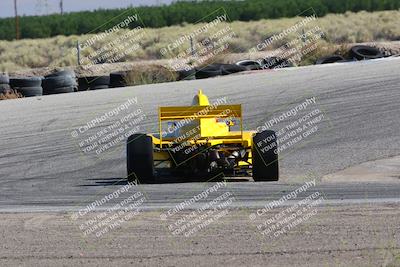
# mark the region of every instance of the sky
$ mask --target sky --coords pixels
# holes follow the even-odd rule
[[[85,10],[91,10],[101,8],[120,8],[127,7],[131,5],[136,6],[144,5],[167,4],[173,1],[171,0],[63,0],[64,12],[80,11]],[[19,15],[43,15],[51,13],[56,13],[60,11],[59,4],[61,0],[17,0],[17,4],[18,10]],[[14,17],[14,0],[0,0],[0,17]]]

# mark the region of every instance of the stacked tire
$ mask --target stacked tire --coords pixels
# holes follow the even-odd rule
[[[293,63],[288,60],[281,58],[273,56],[271,57],[267,57],[262,59],[261,62],[261,68],[264,69],[277,69],[291,67],[295,66],[293,64]]]
[[[315,64],[324,64],[337,63],[350,62],[359,60],[363,60],[376,59],[381,58],[385,56],[379,49],[371,46],[361,45],[356,45],[351,48],[349,52],[349,57],[345,58],[339,55],[332,55],[324,57],[318,59]]]
[[[327,64],[336,63],[345,62],[345,58],[339,55],[331,55],[329,56],[323,57],[318,59],[315,64],[319,65],[322,64]]]
[[[30,77],[28,78],[10,78],[10,84],[11,88],[21,94],[25,97],[30,97],[39,96],[43,95],[42,82],[43,77]]]
[[[9,80],[9,76],[6,74],[0,74],[0,94],[5,94],[9,92],[10,90]]]
[[[126,73],[124,72],[113,72],[115,73],[110,73],[110,78],[109,87],[112,88],[124,87],[127,85],[126,80]]]
[[[110,75],[106,76],[96,76],[84,77],[78,78],[79,87],[79,91],[94,90],[107,89],[109,88],[110,80]]]
[[[195,79],[204,79],[218,76],[222,75],[222,71],[219,65],[217,64],[212,64],[205,67],[197,68],[196,69]]]
[[[207,66],[202,68],[196,68],[195,71],[195,79],[202,79],[214,77],[224,75],[228,75],[247,70],[247,68],[245,67],[233,64],[211,64]],[[190,72],[186,72],[188,73],[184,73],[184,75],[190,75],[187,77],[194,77],[192,73]]]
[[[380,50],[374,47],[363,45],[359,45],[352,47],[350,51],[350,54],[352,58],[356,58],[358,60],[364,60],[381,58],[384,56],[380,51]]]
[[[195,80],[196,78],[196,69],[191,69],[187,70],[183,70],[177,71],[178,76],[178,80]]]
[[[49,75],[45,76],[45,79],[44,79],[42,84],[43,88],[43,94],[46,95],[66,93],[69,93],[77,91],[78,85],[76,79],[75,73],[73,71],[69,70],[61,70],[63,71],[58,71]]]
[[[224,75],[228,75],[244,71],[248,70],[246,69],[248,68],[234,64],[221,64],[220,69],[221,67],[221,74]]]
[[[236,62],[236,64],[237,66],[241,66],[246,68],[246,70],[260,70],[262,66],[260,64],[258,61],[250,60],[243,60]]]

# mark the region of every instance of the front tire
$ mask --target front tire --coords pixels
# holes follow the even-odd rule
[[[257,134],[253,137],[252,160],[252,165],[253,179],[255,182],[262,181],[279,181],[279,166],[277,148],[277,139],[276,135],[274,131],[267,130]]]
[[[129,182],[132,182],[136,180],[140,183],[155,183],[154,174],[153,149],[153,145],[151,137],[144,134],[133,134],[128,138],[127,145],[127,177]]]

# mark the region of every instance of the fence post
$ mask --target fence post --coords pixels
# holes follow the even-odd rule
[[[193,39],[191,35],[190,37],[190,41],[191,51],[191,55],[194,56],[195,54],[195,50],[193,44]]]
[[[76,46],[77,52],[77,57],[78,65],[81,65],[80,52],[80,48],[79,41],[77,41],[77,48]]]

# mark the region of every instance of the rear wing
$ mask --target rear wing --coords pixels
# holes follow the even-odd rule
[[[159,107],[159,121],[160,141],[162,144],[162,121],[176,121],[185,120],[189,122],[194,121],[198,119],[208,119],[213,118],[217,119],[232,118],[240,118],[240,131],[243,136],[242,111],[242,107],[239,103],[235,105],[218,105],[196,106],[181,106]]]
[[[230,117],[241,118],[242,116],[242,110],[241,105],[223,105],[215,106],[209,105],[211,106],[183,106],[161,107],[159,109],[159,117],[160,121],[168,121],[177,120],[190,119],[213,118],[226,118]]]

